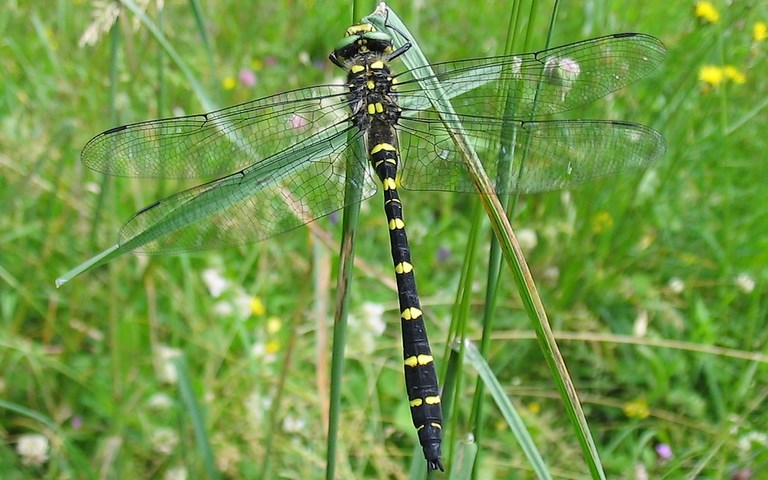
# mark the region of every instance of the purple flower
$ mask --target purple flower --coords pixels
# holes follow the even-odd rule
[[[662,443],[655,445],[656,452],[660,459],[664,460],[668,460],[674,457],[671,447],[668,444]]]
[[[753,478],[752,470],[748,469],[741,469],[734,472],[731,478],[734,480],[749,480]]]
[[[77,415],[76,415],[71,418],[70,423],[71,427],[76,430],[78,430],[82,427],[83,421],[81,416]]]

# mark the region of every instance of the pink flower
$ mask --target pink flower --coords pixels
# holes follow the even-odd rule
[[[243,86],[248,87],[253,87],[256,83],[257,79],[256,78],[255,72],[249,69],[242,69],[239,73],[239,81]]]

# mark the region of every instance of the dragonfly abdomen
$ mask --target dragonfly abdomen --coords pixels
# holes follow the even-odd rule
[[[420,442],[430,470],[443,469],[441,462],[442,415],[439,389],[435,368],[419,298],[403,216],[402,204],[399,198],[396,181],[398,157],[395,129],[375,119],[368,134],[370,149],[370,159],[383,186],[385,211],[389,232],[391,250],[398,289],[403,347],[405,380],[413,423],[418,433]],[[374,138],[381,140],[386,139],[390,142],[371,143]]]

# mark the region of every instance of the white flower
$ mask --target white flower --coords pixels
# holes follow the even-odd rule
[[[369,329],[373,333],[378,336],[382,335],[386,328],[386,323],[383,319],[383,315],[385,308],[380,304],[369,302],[365,302],[363,305],[361,319],[365,327]]]
[[[164,455],[170,455],[179,443],[179,438],[177,434],[174,430],[167,428],[159,428],[152,433],[150,440],[152,447],[155,451]]]
[[[271,407],[272,401],[271,397],[262,397],[259,392],[254,391],[247,396],[244,402],[245,409],[248,415],[247,416],[254,426],[260,426],[263,421],[264,421],[265,415],[269,413]]]
[[[633,335],[639,337],[644,337],[647,333],[647,329],[649,321],[649,316],[647,310],[640,310],[638,314],[633,325]]]
[[[556,266],[549,266],[544,270],[542,275],[544,280],[548,282],[553,284],[558,282],[560,274],[560,269]]]
[[[685,284],[683,280],[677,277],[672,277],[668,282],[668,286],[671,291],[676,294],[682,293],[685,287]]]
[[[634,480],[647,480],[650,478],[649,473],[647,469],[643,463],[636,463],[634,470]]]
[[[755,281],[751,276],[746,273],[740,273],[734,280],[734,282],[738,288],[739,288],[745,293],[749,294],[754,290],[755,286]]]
[[[250,317],[252,312],[252,304],[254,299],[252,295],[248,294],[241,290],[237,294],[233,301],[234,309],[240,319],[246,319]]]
[[[551,83],[561,88],[561,101],[565,102],[565,98],[570,91],[574,83],[580,75],[580,66],[578,62],[567,57],[561,58],[551,57],[545,61],[544,68],[545,75]]]
[[[186,468],[183,466],[178,466],[168,469],[163,476],[163,480],[185,480],[189,477]]]
[[[219,270],[211,268],[203,270],[202,278],[212,297],[218,298],[229,285],[228,281],[224,278]]]
[[[38,434],[23,434],[18,437],[16,451],[21,458],[22,464],[30,466],[41,465],[48,460],[49,441],[44,435]]]
[[[527,228],[523,228],[516,232],[517,236],[518,242],[521,248],[526,251],[531,251],[537,246],[538,240],[536,232],[532,229]]]
[[[216,316],[223,317],[229,317],[234,313],[234,309],[231,303],[226,301],[220,301],[213,305],[213,310]]]
[[[768,436],[766,433],[753,431],[746,434],[739,438],[737,444],[740,449],[745,452],[749,452],[755,444],[761,446],[761,449],[768,446]]]
[[[288,433],[296,433],[300,432],[304,429],[306,425],[306,421],[302,418],[297,418],[290,415],[286,415],[283,420],[282,425],[283,430]]]
[[[164,383],[175,384],[178,379],[178,373],[173,361],[177,357],[181,356],[181,351],[177,349],[162,345],[158,345],[155,350],[155,363],[157,367],[157,375],[159,380]]]
[[[355,356],[361,353],[369,353],[375,349],[376,341],[384,332],[386,328],[386,323],[383,318],[383,314],[385,309],[382,305],[371,302],[366,302],[363,305],[360,315],[350,315],[348,321],[349,321],[351,342],[350,340],[345,354]]]
[[[167,410],[171,408],[173,404],[173,400],[167,394],[163,393],[154,393],[147,401],[147,406],[151,409],[161,411]]]

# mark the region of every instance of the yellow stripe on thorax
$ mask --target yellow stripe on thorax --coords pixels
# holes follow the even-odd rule
[[[392,151],[396,152],[398,150],[394,146],[388,143],[380,143],[376,145],[371,149],[370,154],[373,155],[383,150],[384,151]]]

